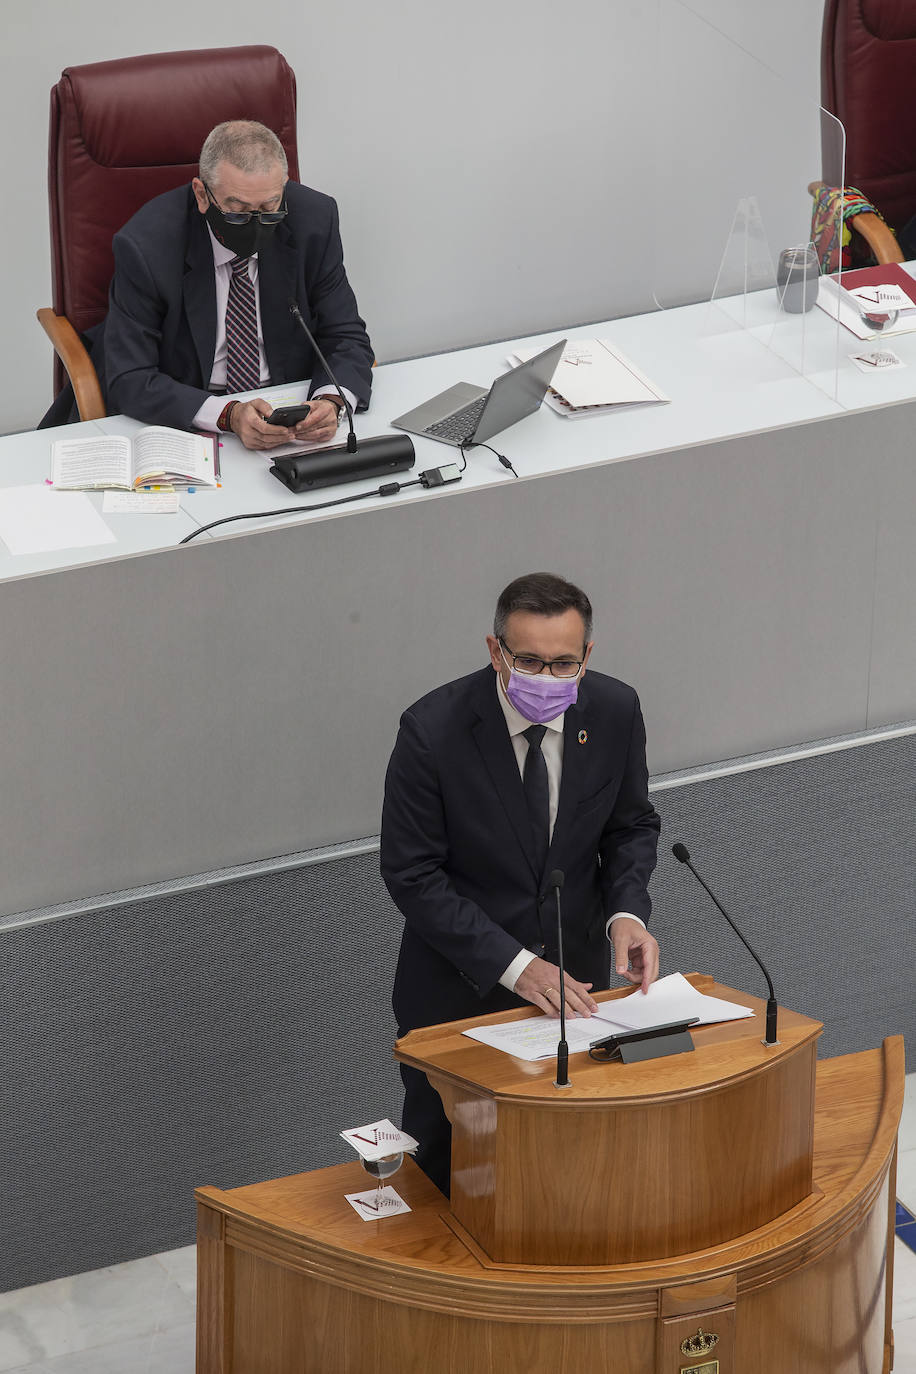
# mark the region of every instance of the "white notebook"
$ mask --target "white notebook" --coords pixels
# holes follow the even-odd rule
[[[612,410],[624,406],[670,402],[669,397],[607,339],[587,339],[569,341],[555,370],[545,401],[555,411],[570,418]],[[509,355],[509,362],[514,365],[535,355],[538,349],[523,349]]]

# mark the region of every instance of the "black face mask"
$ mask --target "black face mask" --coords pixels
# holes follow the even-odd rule
[[[271,239],[277,223],[262,224],[255,214],[247,223],[239,225],[229,223],[218,207],[211,202],[208,206],[205,217],[207,222],[218,241],[239,257],[250,257],[259,251]]]

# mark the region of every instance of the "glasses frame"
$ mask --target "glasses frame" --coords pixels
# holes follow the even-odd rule
[[[551,676],[559,680],[571,680],[579,675],[585,659],[575,660],[568,658],[564,658],[552,660],[544,660],[532,654],[516,655],[510,650],[504,639],[500,636],[498,642],[511,660],[513,670],[524,676],[539,676],[545,668],[549,668]],[[542,667],[536,672],[530,672],[518,667],[516,662],[519,658],[540,663]],[[576,673],[560,674],[554,672],[554,665],[558,663],[576,663]]]
[[[277,211],[267,212],[262,211],[242,212],[233,212],[225,211],[219,204],[206,182],[201,179],[201,183],[204,187],[211,204],[218,210],[228,224],[238,226],[248,225],[254,217],[263,225],[274,225],[282,222],[288,215],[288,209],[285,202],[285,189],[280,207]]]

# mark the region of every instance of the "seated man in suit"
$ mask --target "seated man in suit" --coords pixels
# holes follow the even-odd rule
[[[251,121],[233,121],[217,126],[205,140],[193,183],[156,197],[131,218],[113,239],[115,266],[107,317],[91,349],[110,410],[150,423],[186,429],[233,430],[249,449],[269,449],[294,438],[312,441],[328,440],[337,428],[341,399],[288,306],[294,298],[354,409],[368,406],[373,353],[344,268],[336,204],[330,197],[288,179],[286,155],[279,140],[267,127]],[[294,430],[265,423],[273,407],[266,399],[226,404],[224,394],[301,380],[311,378],[311,412]],[[43,423],[63,423],[57,402]]]
[[[616,679],[585,670],[593,648],[591,606],[584,592],[553,574],[535,573],[514,580],[498,598],[492,635],[486,636],[491,665],[428,694],[405,712],[387,772],[381,834],[381,872],[405,922],[392,1001],[400,1031],[529,1004],[553,1016],[559,1014],[556,914],[546,879],[555,868],[564,871],[563,931],[567,1012],[587,1017],[597,1008],[590,991],[609,986],[611,952],[617,973],[646,990],[658,973],[658,945],[644,926],[651,910],[647,886],[654,869],[660,821],[648,797],[644,726],[636,692]],[[449,1189],[450,1128],[437,1095],[421,1072],[402,1066],[405,1089],[403,1127],[421,1141],[417,1161],[443,1192]]]

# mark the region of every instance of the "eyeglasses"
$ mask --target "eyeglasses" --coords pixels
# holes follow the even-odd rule
[[[499,642],[511,660],[514,670],[525,675],[539,675],[545,668],[549,668],[551,675],[558,678],[568,678],[575,677],[579,672],[584,661],[567,658],[561,658],[553,660],[544,660],[540,658],[528,655],[515,655],[508,648],[504,641],[500,637]]]
[[[204,187],[212,205],[218,210],[228,224],[239,226],[248,224],[255,217],[263,225],[270,225],[277,224],[287,217],[288,211],[284,203],[277,211],[230,212],[223,210],[213,195],[206,183],[203,182]]]

